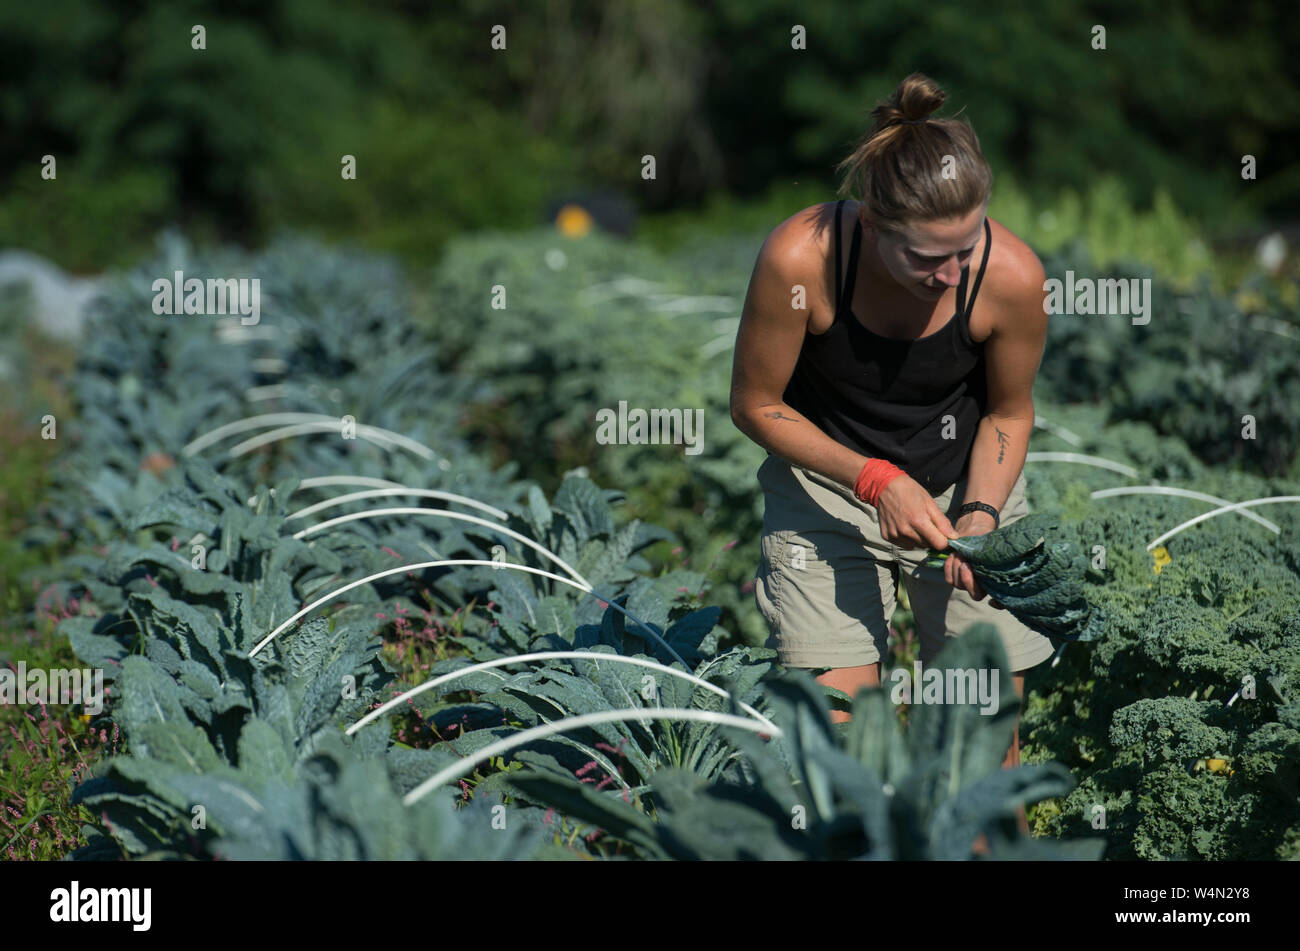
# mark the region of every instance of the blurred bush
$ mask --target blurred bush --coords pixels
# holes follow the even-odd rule
[[[509,9],[494,0],[448,0],[429,11],[397,0],[186,4],[51,0],[0,8],[0,243],[35,250],[76,271],[125,263],[147,251],[159,226],[177,224],[191,237],[259,245],[283,227],[300,227],[426,261],[458,230],[528,228],[556,191],[599,183],[626,191],[643,212],[698,211],[723,191],[747,200],[779,181],[827,194],[831,169],[868,125],[869,109],[913,69],[933,75],[951,96],[942,113],[969,116],[998,175],[1032,185],[1035,208],[1074,188],[1083,204],[1147,207],[1161,234],[1173,206],[1214,229],[1241,230],[1259,215],[1292,216],[1300,209],[1300,174],[1275,157],[1294,154],[1299,100],[1293,21],[1280,7],[1169,9],[1157,0],[1138,0],[1106,14],[1106,49],[1091,46],[1096,14],[1081,0],[1061,0],[1047,17],[1026,10],[979,17],[952,0],[930,4],[829,2],[792,12],[785,0],[723,0],[702,6],[679,0],[609,4],[564,0]],[[1043,237],[1086,225],[1090,245],[1142,243],[1146,234],[1117,234],[1105,216],[1080,222],[1063,206]],[[1259,180],[1242,181],[1239,160],[1249,153],[1259,161]],[[357,156],[357,179],[339,175],[343,155]],[[59,162],[55,181],[40,178],[46,154]],[[1107,172],[1117,177],[1102,196],[1088,193]],[[1160,251],[1170,260],[1199,253],[1182,246]],[[190,46],[195,25],[205,28],[206,49]],[[643,178],[644,156],[655,157],[655,177]],[[807,32],[807,50],[791,45],[797,29]],[[505,49],[492,46],[497,26],[504,28]]]

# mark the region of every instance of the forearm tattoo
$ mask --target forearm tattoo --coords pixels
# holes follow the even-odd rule
[[[768,418],[779,419],[789,421],[802,421],[795,417],[787,416],[778,410],[764,413],[764,416]]]
[[[997,463],[1000,464],[1003,462],[1005,451],[1010,441],[1008,435],[995,426],[995,430],[999,447],[999,454],[997,458]]]

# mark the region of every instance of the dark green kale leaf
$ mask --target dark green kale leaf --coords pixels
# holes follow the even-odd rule
[[[1060,523],[1054,515],[1034,513],[987,534],[949,540],[949,547],[970,564],[977,579],[988,593],[1028,627],[1056,641],[1089,641],[1101,637],[1104,619],[1085,599],[1083,581],[1087,566],[1084,557],[1069,540],[1063,538]]]

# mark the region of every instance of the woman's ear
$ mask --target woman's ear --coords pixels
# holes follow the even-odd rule
[[[876,227],[872,219],[865,203],[860,203],[858,207],[858,216],[863,228],[864,238],[877,239],[884,233]]]
[[[858,210],[858,218],[864,233],[864,237],[874,237],[875,230],[868,213],[867,213],[865,204],[860,204]]]

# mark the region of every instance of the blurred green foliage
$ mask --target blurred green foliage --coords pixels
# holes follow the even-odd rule
[[[550,197],[572,186],[599,182],[623,189],[644,212],[698,211],[722,192],[745,202],[777,182],[828,196],[834,167],[868,126],[870,109],[914,69],[932,75],[950,95],[940,114],[970,117],[998,178],[1033,184],[1024,201],[1040,206],[1071,188],[1090,206],[1131,205],[1162,222],[1176,205],[1215,234],[1245,228],[1260,215],[1292,216],[1300,206],[1300,168],[1292,164],[1300,104],[1294,18],[1270,3],[1170,5],[1153,0],[1102,5],[1066,0],[1041,10],[973,11],[951,0],[919,7],[901,2],[792,4],[783,0],[628,0],[615,4],[573,0],[516,6],[496,0],[446,0],[432,9],[395,0],[273,0],[263,3],[52,0],[0,9],[0,243],[33,249],[77,271],[127,263],[147,251],[158,228],[175,223],[193,238],[260,244],[288,226],[429,262],[453,232],[485,228],[510,230],[535,223]],[[1066,235],[1085,223],[1089,241],[1114,240],[1106,217],[1080,222],[1067,205],[1041,230]],[[1239,162],[1248,153],[1259,161],[1258,181],[1242,181]],[[339,175],[343,155],[357,156],[357,179]],[[57,158],[58,179],[40,177],[45,154]],[[1088,193],[1107,174],[1115,178],[1102,199]],[[206,50],[190,46],[196,23],[206,30]],[[1106,27],[1106,49],[1093,49],[1094,24]],[[655,178],[642,178],[645,155],[656,157]],[[798,28],[807,30],[806,50],[791,43]],[[505,50],[492,45],[496,27],[504,28]]]
[[[41,519],[36,510],[50,482],[53,467],[64,444],[58,438],[67,435],[65,425],[72,412],[72,404],[63,387],[75,355],[68,342],[50,338],[30,325],[31,297],[20,288],[10,285],[0,288],[0,626],[32,609],[36,598],[27,573],[56,562],[62,553],[58,540],[44,546],[33,544],[23,535],[30,526]],[[53,417],[53,429],[46,427],[46,416]]]
[[[1127,196],[1121,180],[1112,174],[1094,180],[1083,190],[1067,187],[1051,198],[1036,197],[1011,175],[998,175],[987,213],[1021,238],[1042,257],[1061,252],[1078,241],[1094,265],[1102,269],[1126,260],[1143,262],[1156,269],[1161,278],[1184,290],[1195,285],[1200,276],[1211,276],[1211,287],[1221,292],[1236,284],[1251,263],[1249,250],[1241,261],[1211,252],[1207,236],[1194,217],[1179,210],[1166,190],[1158,189],[1151,210],[1139,209]],[[714,194],[702,209],[671,212],[645,219],[641,237],[657,250],[667,254],[691,242],[731,241],[737,233],[752,235],[756,248],[774,226],[799,210],[834,198],[820,181],[774,185],[754,200],[745,201],[724,193]]]

